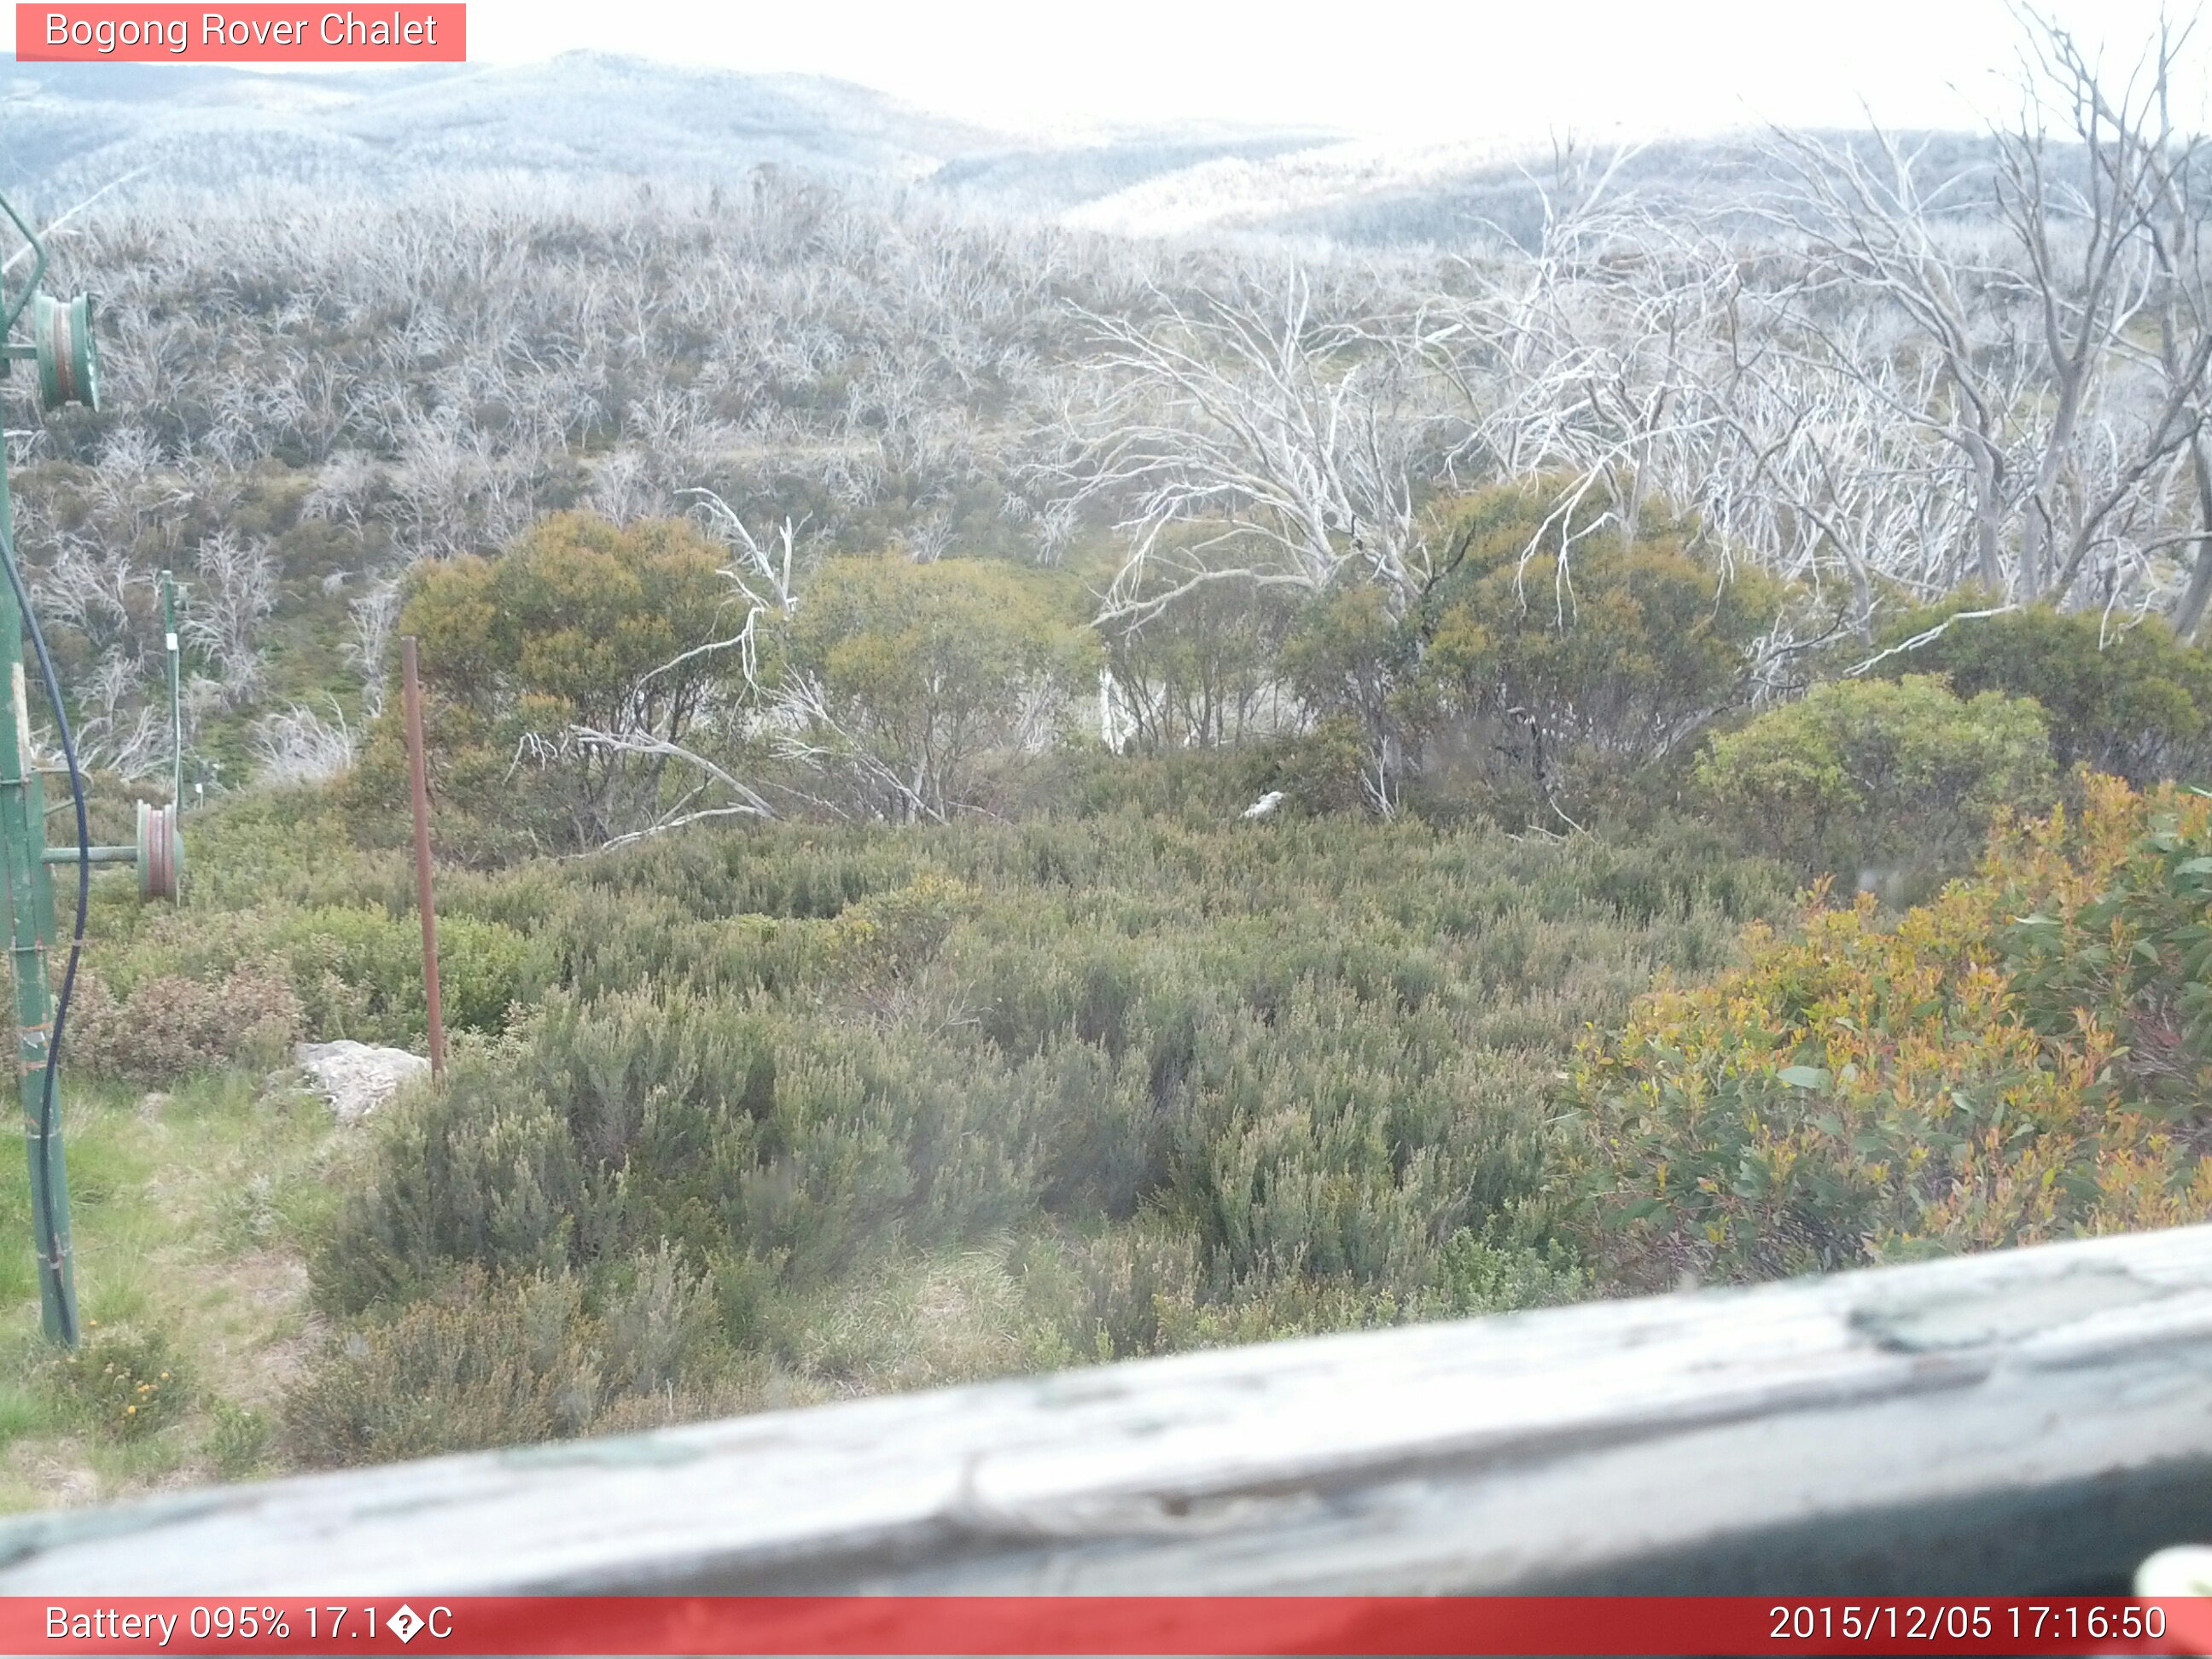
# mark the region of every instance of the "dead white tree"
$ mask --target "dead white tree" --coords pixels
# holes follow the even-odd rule
[[[794,583],[800,524],[787,517],[766,538],[756,534],[724,498],[710,489],[684,490],[731,549],[731,601],[744,618],[729,634],[689,647],[638,678],[617,719],[605,726],[574,724],[560,732],[532,734],[518,750],[517,763],[528,760],[540,766],[580,760],[610,777],[629,763],[641,775],[641,786],[627,793],[646,809],[638,819],[606,835],[586,834],[580,820],[580,840],[599,848],[629,844],[697,823],[731,817],[770,818],[778,816],[767,799],[696,740],[694,732],[731,734],[757,722],[763,702],[788,698],[788,687],[770,693],[760,682],[760,625],[790,615],[799,602]],[[733,650],[738,656],[744,690],[734,699],[720,693],[697,670],[707,659]],[[663,782],[672,767],[691,779],[671,797]]]
[[[1388,349],[1371,319],[1317,319],[1310,277],[1296,270],[1279,284],[1184,302],[1155,289],[1153,322],[1085,313],[1098,350],[1091,362],[1091,397],[1054,466],[1076,501],[1103,497],[1126,504],[1120,526],[1133,544],[1103,602],[1101,617],[1140,621],[1207,584],[1231,582],[1320,592],[1346,579],[1379,585],[1395,608],[1407,603],[1428,573],[1429,553],[1416,511],[1419,484],[1443,412],[1438,392],[1418,353]]]
[[[727,574],[746,613],[743,625],[732,639],[710,648],[739,647],[746,683],[758,690],[758,623],[763,616],[776,619],[790,617],[799,600],[794,583],[797,542],[804,524],[786,516],[764,544],[726,500],[712,490],[691,488],[680,493],[696,501],[700,511],[732,550],[732,561]]]
[[[1549,545],[1557,550],[1553,601],[1563,616],[1570,608],[1577,540],[1608,532],[1632,544],[1655,496],[1692,507],[1711,493],[1716,441],[1726,424],[1715,394],[1728,374],[1743,280],[1733,250],[1708,234],[1650,211],[1620,181],[1633,149],[1620,148],[1602,157],[1564,147],[1547,179],[1527,178],[1540,213],[1537,232],[1526,246],[1501,234],[1480,254],[1460,262],[1465,291],[1434,302],[1449,327],[1419,319],[1405,328],[1459,393],[1465,420],[1448,460],[1452,477],[1556,479],[1553,508],[1530,537],[1528,552]],[[1734,544],[1723,528],[1717,541],[1724,562]]]
[[[355,734],[334,700],[327,718],[309,707],[297,703],[259,717],[251,728],[250,741],[264,781],[284,786],[320,783],[349,769],[356,753]]]
[[[258,641],[262,623],[276,605],[276,562],[264,543],[248,543],[227,528],[204,539],[197,552],[197,565],[202,580],[183,623],[184,629],[218,671],[225,700],[234,708],[251,699],[260,688],[264,666]]]
[[[2104,194],[2130,199],[2149,260],[2141,313],[2149,321],[2152,345],[2144,350],[2133,331],[2123,337],[2120,349],[2148,370],[2147,394],[2176,438],[2191,506],[2185,525],[2155,527],[2145,551],[2155,559],[2170,547],[2191,549],[2186,576],[2172,604],[2172,621],[2185,639],[2198,635],[2212,599],[2212,441],[2206,430],[2209,363],[2212,363],[2212,272],[2208,272],[2205,227],[2212,210],[2203,135],[2180,125],[2174,109],[2176,86],[2196,30],[2196,20],[2179,25],[2161,15],[2154,42],[2119,92],[2110,92],[2095,61],[2063,29],[2029,13],[2036,69],[2086,149],[2088,165]]]
[[[364,713],[372,721],[380,714],[383,706],[385,666],[401,610],[401,586],[396,579],[387,579],[375,583],[363,594],[351,601],[349,607],[353,632],[348,650],[362,681]]]
[[[2186,31],[2166,31],[2142,62],[2115,84],[2055,22],[2022,10],[2028,43],[2026,112],[1993,134],[1994,161],[1985,172],[1935,173],[1924,155],[1877,131],[1869,154],[1798,136],[1778,135],[1771,151],[1795,187],[1772,210],[1771,223],[1810,260],[1775,322],[1800,407],[1785,422],[1803,465],[1792,493],[1785,466],[1769,473],[1801,509],[1845,493],[1849,474],[1875,466],[1866,428],[1818,419],[1820,405],[1854,402],[1950,449],[1951,465],[1923,455],[1917,487],[1961,493],[1968,510],[1966,558],[1943,560],[1943,584],[1968,580],[2012,604],[2076,602],[2085,571],[2105,571],[2103,601],[2124,585],[2160,582],[2148,557],[2160,543],[2174,468],[2197,447],[2212,338],[2203,316],[2194,222],[2196,141],[2175,129],[2169,100]],[[1928,580],[1938,572],[1896,568],[1897,544],[1873,550],[1860,541],[1859,562],[1871,572]],[[1771,404],[1784,386],[1771,378],[1763,391]],[[1833,533],[1839,556],[1854,538]]]
[[[777,756],[817,773],[841,773],[854,795],[896,804],[896,817],[908,822],[948,822],[950,815],[927,752],[903,757],[909,767],[904,770],[874,742],[839,714],[820,679],[809,674],[793,673],[785,676],[763,723]]]
[[[654,814],[648,822],[613,835],[599,843],[601,849],[627,845],[700,822],[733,817],[771,819],[778,815],[762,796],[729,770],[696,749],[640,728],[617,732],[578,726],[562,735],[559,744],[611,763],[627,757],[645,760],[657,772],[672,761],[696,774],[700,781]],[[719,802],[708,795],[716,788],[727,797]]]

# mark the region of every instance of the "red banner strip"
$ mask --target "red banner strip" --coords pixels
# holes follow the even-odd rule
[[[0,1651],[15,1655],[445,1655],[1013,1656],[1900,1654],[2110,1655],[2212,1652],[2212,1599],[1954,1598],[1174,1597],[654,1596],[578,1598],[382,1597],[0,1597]]]
[[[325,5],[309,3],[257,3],[194,6],[167,4],[16,4],[16,56],[19,61],[216,61],[239,63],[465,62],[465,6],[460,3]]]

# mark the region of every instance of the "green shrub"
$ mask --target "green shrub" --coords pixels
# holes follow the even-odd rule
[[[485,1076],[492,1063],[481,1056],[457,1056],[445,1089],[378,1115],[374,1162],[368,1176],[348,1192],[334,1235],[314,1261],[317,1297],[335,1311],[355,1313],[383,1301],[405,1301],[439,1282],[453,1262],[473,1262],[507,1272],[559,1271],[570,1261],[574,1214],[584,1204],[584,1171],[559,1119],[542,1097],[494,1086]]]
[[[1052,735],[1052,716],[1096,669],[1096,640],[1075,621],[1077,597],[1064,579],[988,561],[954,558],[927,564],[886,556],[830,560],[817,572],[798,611],[778,633],[778,667],[817,691],[805,736],[842,780],[842,798],[856,810],[900,822],[936,817],[980,802],[985,761]]]
[[[1577,1133],[1566,1163],[1589,1198],[1587,1246],[1618,1284],[1661,1289],[1681,1274],[1753,1280],[1910,1256],[2200,1221],[2212,1212],[2212,1161],[2202,1154],[2201,1111],[2212,1070],[2203,1040],[2202,975],[2212,886],[2212,801],[2136,796],[2117,780],[2093,780],[2081,822],[2063,813],[1998,839],[1980,872],[1887,929],[1877,926],[1871,895],[1842,910],[1817,900],[1802,933],[1782,938],[1755,926],[1746,964],[1705,987],[1652,993],[1619,1033],[1586,1048],[1567,1092]],[[2139,1072],[2180,1084],[2177,1104],[2160,1104]]]
[[[213,1422],[207,1440],[206,1455],[218,1474],[226,1480],[243,1480],[262,1472],[269,1460],[274,1439],[270,1419],[263,1410],[220,1400],[213,1403]]]
[[[1193,749],[1117,757],[1102,746],[1060,744],[1042,756],[1024,780],[1018,804],[1022,820],[1092,818],[1117,814],[1156,818],[1194,830],[1233,819],[1270,785],[1259,781],[1270,750],[1267,743],[1252,742],[1227,756],[1219,749]]]
[[[93,1073],[144,1084],[168,1084],[191,1073],[234,1062],[266,1067],[283,1062],[303,1025],[302,1005],[289,983],[261,965],[242,965],[215,981],[163,974],[141,980],[122,1000],[111,994],[96,974],[82,972],[72,998],[66,1041],[70,1060]]]
[[[1153,615],[1103,625],[1106,659],[1128,726],[1127,745],[1132,751],[1157,754],[1187,746],[1204,749],[1231,744],[1267,730],[1283,714],[1279,656],[1297,611],[1285,589],[1218,580],[1200,583]],[[1224,555],[1180,550],[1175,567],[1179,574],[1196,563],[1218,572],[1229,568]],[[1133,597],[1141,602],[1152,590],[1141,589]]]
[[[191,908],[143,921],[118,950],[102,940],[100,979],[128,1005],[151,993],[162,1008],[175,1002],[222,1018],[225,984],[241,975],[239,1016],[258,1009],[277,984],[288,988],[293,1022],[301,1034],[319,1040],[343,1037],[374,1042],[418,1042],[426,1029],[420,924],[412,912],[361,904],[256,905],[249,908],[213,912]],[[439,942],[444,1011],[448,1028],[491,1032],[501,1029],[511,1005],[533,1000],[553,970],[549,952],[513,926],[459,911],[449,904],[440,918]],[[125,1029],[118,1040],[144,1044]]]
[[[584,513],[560,513],[537,521],[497,555],[415,565],[399,628],[420,636],[427,743],[441,842],[470,860],[501,859],[525,850],[592,846],[656,813],[666,781],[665,758],[617,756],[568,740],[574,726],[611,732],[641,731],[681,744],[695,722],[722,705],[740,670],[737,653],[700,649],[734,634],[745,611],[726,577],[723,559],[695,527],[677,520],[643,520],[620,527]],[[389,690],[348,790],[358,810],[404,833],[406,774],[397,685]]]
[[[88,1426],[106,1436],[128,1441],[141,1438],[178,1419],[190,1405],[190,1390],[161,1332],[121,1326],[104,1328],[88,1325],[77,1348],[52,1361],[54,1384]]]
[[[1425,617],[1395,608],[1392,595],[1377,584],[1358,584],[1337,587],[1303,606],[1280,653],[1281,672],[1303,708],[1317,720],[1322,741],[1318,753],[1305,763],[1318,782],[1374,774],[1378,789],[1387,783],[1393,790],[1403,772],[1406,745],[1417,735],[1406,711],[1425,644]],[[1357,766],[1342,766],[1335,759],[1349,738],[1357,740]],[[1314,810],[1330,810],[1335,801],[1318,799],[1308,804]],[[1363,787],[1361,799],[1372,805],[1374,797]]]
[[[1279,791],[1291,811],[1315,813],[1358,812],[1370,808],[1370,759],[1358,722],[1352,715],[1340,714],[1324,718],[1307,732],[1279,738],[1255,748],[1249,764],[1255,779],[1254,796]]]
[[[390,1115],[376,1176],[349,1204],[319,1277],[338,1305],[355,1309],[434,1279],[444,1263],[472,1261],[512,1272],[572,1264],[582,1268],[673,1240],[696,1262],[732,1249],[780,1257],[802,1279],[835,1273],[899,1242],[927,1243],[988,1230],[1017,1217],[1031,1203],[1028,1126],[1001,1077],[974,1077],[957,1048],[904,1043],[869,1031],[801,1027],[677,991],[661,998],[617,994],[586,1004],[556,998],[540,1012],[514,1062],[456,1065],[450,1087]]]
[[[1414,785],[1454,817],[1473,805],[1499,817],[1559,825],[1626,774],[1669,757],[1746,695],[1758,647],[1782,611],[1785,590],[1755,569],[1723,569],[1698,550],[1695,526],[1652,507],[1626,542],[1595,501],[1573,504],[1543,482],[1504,485],[1443,504],[1436,513],[1441,568],[1410,605],[1371,585],[1340,588],[1308,606],[1282,649],[1282,672],[1306,708],[1348,722],[1363,739],[1364,771],[1391,790]]]
[[[974,905],[973,890],[934,872],[924,872],[908,885],[860,900],[840,915],[829,930],[824,951],[831,965],[875,988],[915,978],[942,951],[961,910]]]
[[[293,787],[243,791],[212,799],[185,815],[190,876],[184,908],[151,908],[132,902],[102,917],[101,940],[133,939],[187,916],[200,927],[242,909],[412,902],[412,863],[397,843],[387,850],[373,849],[343,787]],[[392,811],[392,823],[404,829],[409,818],[404,803]]]
[[[442,1297],[407,1306],[388,1321],[356,1329],[343,1342],[337,1355],[286,1399],[286,1431],[295,1455],[313,1467],[380,1462],[458,1449],[525,1443],[583,1432],[604,1404],[596,1355],[580,1334],[581,1293],[572,1279],[553,1274],[506,1285],[470,1279]]]
[[[1989,691],[1962,702],[1934,678],[1910,677],[1898,681],[1839,681],[1817,685],[1802,700],[1770,710],[1735,732],[1713,737],[1696,770],[1697,783],[1716,818],[1735,827],[1748,842],[1806,871],[1853,872],[1887,866],[1941,870],[1970,860],[2001,814],[2047,805],[2055,793],[2045,714],[2034,702]]]
[[[590,860],[471,878],[463,896],[475,915],[531,921],[555,989],[501,1039],[458,1051],[446,1082],[380,1114],[313,1268],[317,1301],[340,1328],[374,1341],[391,1376],[437,1321],[374,1337],[473,1273],[489,1287],[566,1275],[602,1322],[643,1260],[662,1251],[707,1286],[686,1387],[713,1392],[763,1364],[799,1388],[870,1386],[1556,1300],[1581,1285],[1546,1197],[1552,1081],[1584,1022],[1619,1013],[1658,962],[1698,973],[1723,961],[1742,921],[1786,902],[1777,872],[1686,832],[1630,848],[1323,816],[1187,823],[1115,808],[1099,817],[944,829],[776,825],[737,836],[702,830]],[[499,1385],[542,1421],[534,1371]],[[318,1455],[363,1455],[348,1430]],[[472,1382],[464,1416],[489,1410]]]
[[[2118,625],[2098,612],[2063,613],[2038,606],[1989,617],[1954,622],[1930,642],[1887,658],[1878,667],[1884,675],[1940,674],[1964,697],[1990,690],[2035,700],[2049,714],[2052,757],[2063,775],[2078,764],[2144,786],[2166,779],[2201,781],[2212,763],[2212,653],[2178,641],[2166,622],[2151,617]],[[1972,601],[1960,600],[1946,608],[1910,614],[1882,637],[1884,647],[1899,644],[1933,628]]]
[[[1693,551],[1694,526],[1648,507],[1632,544],[1601,526],[1596,502],[1570,510],[1535,487],[1502,487],[1465,503],[1452,523],[1453,562],[1425,598],[1420,696],[1462,749],[1477,744],[1547,787],[1575,777],[1577,765],[1628,769],[1663,757],[1745,695],[1756,647],[1782,610],[1783,589],[1754,568],[1723,569]]]
[[[284,1428],[295,1455],[314,1466],[345,1465],[544,1440],[587,1432],[628,1401],[674,1395],[684,1387],[705,1338],[703,1284],[665,1249],[627,1262],[596,1298],[575,1274],[559,1270],[509,1278],[465,1270],[427,1297],[351,1330],[325,1364],[289,1394]]]
[[[1492,1222],[1480,1230],[1462,1229],[1445,1242],[1441,1251],[1449,1311],[1457,1316],[1478,1316],[1574,1301],[1589,1292],[1585,1271],[1565,1241],[1550,1237],[1540,1249],[1525,1243],[1499,1242],[1510,1231]]]
[[[345,1037],[373,1042],[406,1042],[422,1036],[427,1024],[420,921],[416,916],[380,909],[328,906],[281,916],[265,934],[272,954],[286,963],[306,1012],[307,1026],[320,1038]],[[547,972],[543,954],[512,927],[449,911],[437,919],[442,1012],[449,1028],[492,1032],[503,1025],[510,1006],[533,996]]]

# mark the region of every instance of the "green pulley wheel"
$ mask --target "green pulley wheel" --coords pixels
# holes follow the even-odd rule
[[[98,363],[93,330],[93,300],[89,294],[79,294],[65,303],[41,292],[35,296],[33,328],[41,402],[46,410],[55,410],[74,402],[96,410],[99,407]]]

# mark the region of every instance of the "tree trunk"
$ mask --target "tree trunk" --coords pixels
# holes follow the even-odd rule
[[[2189,580],[2172,618],[2176,630],[2184,641],[2194,643],[2212,598],[2212,459],[2208,457],[2202,436],[2191,440],[2191,465],[2198,506],[2199,532],[2196,540],[2196,556]]]

